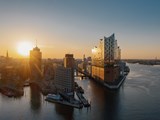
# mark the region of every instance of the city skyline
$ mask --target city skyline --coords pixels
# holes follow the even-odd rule
[[[160,17],[159,13],[160,9],[159,7],[160,3],[158,0],[152,1],[140,0],[142,1],[128,1],[124,0],[123,2],[105,1],[83,1],[85,0],[77,1],[55,1],[57,0],[51,1],[49,0],[44,2],[42,1],[0,1],[0,11],[1,17],[0,26],[1,26],[0,30],[1,34],[0,39],[1,44],[0,55],[5,55],[8,49],[9,56],[14,57],[20,57],[17,48],[18,44],[24,41],[31,42],[34,47],[36,38],[38,42],[38,46],[41,50],[43,54],[43,58],[63,58],[64,54],[69,53],[73,53],[75,56],[75,58],[82,58],[83,54],[86,54],[86,56],[91,56],[91,49],[96,45],[98,40],[113,33],[115,33],[117,39],[122,50],[122,59],[151,59],[160,58],[159,49],[160,40],[159,42],[160,26],[159,25]]]

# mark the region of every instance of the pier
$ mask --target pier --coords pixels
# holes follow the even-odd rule
[[[90,103],[89,105],[88,100],[86,100],[84,96],[81,94],[83,93],[81,93],[77,91],[76,90],[76,95],[77,95],[79,99],[82,103],[84,106],[85,107],[90,107]]]
[[[78,100],[77,100],[74,98],[64,93],[60,92],[57,94],[55,94],[60,96],[60,98],[56,99],[51,96],[54,94],[48,94],[45,100],[50,102],[57,103],[69,106],[81,109],[82,107],[83,109],[83,107],[82,103]]]
[[[79,109],[83,108],[83,105],[79,103],[71,103],[63,99],[62,101],[58,100],[51,99],[49,98],[44,99],[49,102],[57,103],[60,104],[69,106],[74,107]]]

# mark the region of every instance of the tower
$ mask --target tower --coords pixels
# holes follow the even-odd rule
[[[8,49],[6,52],[6,58],[5,56],[6,62],[9,62],[9,58]]]
[[[34,49],[30,51],[30,61],[29,59],[30,67],[30,72],[31,72],[30,76],[31,80],[40,80],[42,76],[41,64],[42,60],[42,54],[40,50],[37,46],[37,44],[35,48],[32,48]]]
[[[6,58],[9,58],[8,51],[8,49],[6,53]]]

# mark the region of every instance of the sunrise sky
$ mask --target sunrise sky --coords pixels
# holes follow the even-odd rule
[[[8,49],[10,57],[19,57],[18,48],[18,44],[24,41],[31,42],[34,47],[36,38],[37,39],[38,45],[42,52],[44,58],[63,58],[65,53],[73,53],[76,58],[82,58],[82,55],[91,56],[91,50],[94,46],[98,44],[99,39],[109,36],[113,33],[115,33],[115,36],[122,50],[122,58],[130,58],[153,59],[156,57],[160,60],[160,1],[158,0],[100,0],[1,0],[0,3],[0,55],[5,55]]]

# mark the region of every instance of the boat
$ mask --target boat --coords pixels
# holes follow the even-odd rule
[[[30,83],[29,78],[27,81],[26,79],[23,85],[25,87],[30,86]]]
[[[128,75],[129,71],[130,73],[130,68],[127,66],[126,65],[124,71],[125,75]]]

